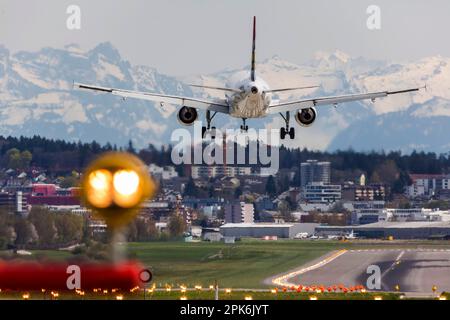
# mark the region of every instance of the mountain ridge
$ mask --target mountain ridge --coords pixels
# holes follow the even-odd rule
[[[176,78],[160,73],[154,66],[134,65],[122,57],[119,50],[108,42],[104,42],[89,50],[83,50],[75,44],[69,44],[61,49],[47,47],[34,52],[21,51],[12,53],[0,43],[0,135],[28,136],[37,134],[51,138],[60,138],[72,141],[82,140],[125,145],[130,138],[138,147],[145,147],[148,143],[159,144],[176,143],[170,139],[172,131],[181,126],[175,121],[177,106],[166,105],[162,109],[158,104],[132,99],[123,100],[114,96],[73,90],[72,81],[134,90],[211,98],[222,97],[222,92],[190,88],[186,83],[209,85],[229,85],[230,80],[235,80],[248,74],[248,66],[234,70],[226,69],[210,74]],[[333,150],[350,148],[363,151],[372,149],[401,150],[409,153],[415,148],[426,151],[449,152],[450,146],[445,137],[450,135],[450,58],[439,56],[426,57],[417,61],[391,63],[351,56],[341,51],[329,52],[318,52],[308,63],[296,64],[275,56],[257,63],[257,75],[265,79],[272,88],[314,85],[321,85],[317,88],[280,94],[278,98],[287,100],[310,97],[383,90],[395,90],[427,84],[430,89],[421,93],[393,96],[374,102],[357,102],[340,105],[337,109],[330,107],[318,107],[319,119],[311,128],[301,128],[296,124],[298,139],[286,142],[287,147],[307,147],[311,149]],[[249,127],[279,129],[283,124],[281,117],[274,116],[263,120],[249,120]],[[217,127],[238,127],[241,121],[221,115],[215,119]],[[380,140],[380,131],[390,139]]]

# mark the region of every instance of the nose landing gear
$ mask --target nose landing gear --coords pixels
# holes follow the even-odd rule
[[[243,122],[243,125],[240,126],[241,131],[244,132],[248,132],[248,125],[246,125],[246,120],[247,120],[246,118],[242,118]]]

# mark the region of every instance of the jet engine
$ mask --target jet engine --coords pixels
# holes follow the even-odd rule
[[[185,106],[181,108],[178,113],[178,121],[182,124],[186,126],[189,126],[193,124],[197,118],[198,116],[197,110],[194,108]]]
[[[307,108],[299,110],[295,115],[295,119],[300,126],[307,127],[311,126],[316,119],[317,115],[317,110],[313,107],[309,107],[311,108]]]

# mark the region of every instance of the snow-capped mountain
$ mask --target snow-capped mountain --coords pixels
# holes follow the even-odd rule
[[[169,129],[177,126],[172,116],[175,106],[154,107],[152,103],[132,99],[124,101],[116,97],[73,90],[73,81],[138,90],[185,95],[192,95],[190,88],[174,78],[159,73],[153,68],[145,66],[134,66],[122,59],[118,51],[110,43],[103,43],[88,52],[83,52],[75,45],[67,46],[64,50],[45,48],[37,52],[21,52],[11,55],[6,48],[0,46],[0,135],[24,135],[28,136],[36,134],[52,138],[88,141],[109,142],[124,146],[130,138],[141,148],[149,143],[159,143],[168,141]]]
[[[37,52],[18,52],[13,54],[0,45],[0,135],[36,135],[73,140],[109,142],[124,146],[130,138],[139,148],[150,144],[170,143],[171,132],[180,126],[176,120],[176,106],[165,105],[161,107],[151,102],[132,99],[123,100],[115,96],[74,90],[71,85],[73,81],[137,90],[179,95],[198,96],[209,98],[221,97],[221,91],[192,89],[184,83],[224,86],[248,74],[248,65],[239,70],[225,70],[213,74],[193,76],[178,79],[159,73],[156,69],[146,66],[135,66],[121,57],[117,49],[109,43],[103,43],[88,51],[84,51],[75,45],[69,45],[62,49],[44,48]],[[430,150],[438,152],[449,152],[450,146],[450,58],[435,56],[412,62],[400,63],[353,58],[342,52],[338,51],[332,53],[318,52],[310,62],[299,65],[274,57],[257,64],[257,75],[265,79],[272,88],[313,85],[320,85],[319,88],[280,94],[279,99],[294,99],[302,97],[323,96],[390,89],[394,90],[427,84],[428,90],[413,94],[397,95],[371,102],[343,104],[337,107],[319,107],[319,119],[311,128],[301,128],[295,123],[298,138],[294,141],[287,140],[287,145],[331,150],[352,148],[358,150]],[[259,128],[265,127],[279,129],[283,124],[281,117],[275,115],[263,120],[249,120],[249,126]],[[239,127],[240,121],[220,115],[215,119],[217,127]]]
[[[328,106],[318,107],[318,120],[310,128],[302,128],[296,125],[297,137],[295,141],[286,140],[287,145],[332,150],[352,148],[356,150],[401,150],[405,152],[420,150],[440,152],[444,153],[450,151],[450,58],[438,56],[426,58],[414,62],[394,63],[357,58],[353,58],[342,52],[338,51],[332,53],[318,52],[309,63],[298,65],[285,61],[276,56],[257,65],[257,73],[268,82],[272,88],[314,85],[320,85],[320,88],[289,92],[278,97],[286,100],[319,96],[329,96],[373,91],[398,90],[415,87],[428,86],[417,93],[390,96],[373,102],[369,101],[342,104],[335,108]],[[186,82],[208,85],[226,85],[228,79],[238,78],[247,70],[248,66],[240,70],[220,72],[212,75],[186,78]],[[266,123],[267,127],[278,128],[284,124],[280,117],[275,116]],[[196,91],[206,97],[221,95],[216,90]]]

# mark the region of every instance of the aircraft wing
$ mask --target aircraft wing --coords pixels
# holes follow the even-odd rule
[[[342,103],[354,101],[365,100],[369,99],[373,100],[391,95],[412,92],[420,90],[422,88],[411,88],[407,89],[398,91],[388,91],[378,92],[359,94],[354,94],[338,96],[323,97],[307,99],[293,101],[287,102],[276,103],[269,106],[268,113],[272,114],[277,113],[308,108],[316,106],[327,105],[336,105]]]
[[[229,107],[225,100],[217,101],[209,101],[190,97],[186,97],[144,92],[142,92],[127,90],[96,86],[79,83],[74,83],[74,87],[81,89],[91,90],[104,93],[108,93],[126,98],[133,98],[151,101],[158,102],[163,106],[165,103],[170,104],[175,104],[183,106],[195,108],[228,114],[229,112]]]

